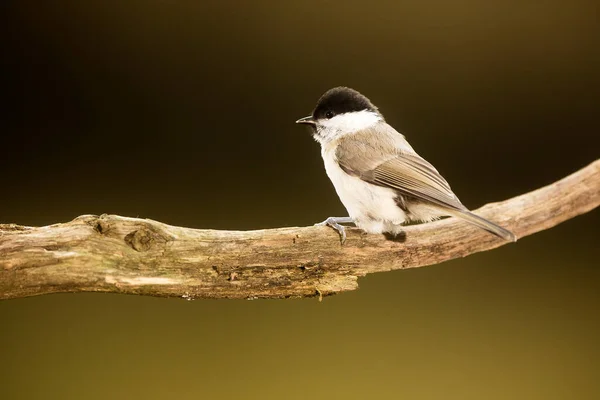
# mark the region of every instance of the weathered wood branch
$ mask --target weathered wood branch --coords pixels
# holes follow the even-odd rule
[[[113,215],[83,215],[70,222],[43,227],[29,227],[0,223],[0,299],[6,299],[60,292],[111,292],[189,298],[277,298],[327,295],[358,288],[357,278],[370,273],[430,265],[500,246],[507,243],[456,218],[406,227],[404,242],[389,241],[379,235],[365,235],[357,229],[349,229],[347,242],[341,247],[338,234],[328,227],[302,227],[247,231],[222,231],[193,229],[171,226],[151,220],[121,217]],[[600,159],[579,171],[551,185],[505,201],[484,206],[477,213],[510,229],[520,238],[551,227],[600,206]]]

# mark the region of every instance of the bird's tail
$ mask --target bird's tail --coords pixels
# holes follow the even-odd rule
[[[499,237],[508,241],[515,242],[517,239],[515,234],[486,219],[479,216],[467,210],[447,210],[449,214],[465,220],[466,221],[495,235]]]

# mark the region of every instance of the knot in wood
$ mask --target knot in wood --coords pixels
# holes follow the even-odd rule
[[[145,227],[143,227],[128,234],[124,237],[125,242],[132,248],[137,251],[142,252],[150,250],[154,246],[158,245],[163,246],[167,241],[161,234],[150,229]]]

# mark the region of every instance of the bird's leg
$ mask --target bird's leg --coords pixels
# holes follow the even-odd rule
[[[345,228],[342,224],[355,223],[351,217],[329,217],[324,221],[320,223],[315,224],[315,226],[329,226],[338,232],[341,240],[341,244],[344,244],[346,237],[346,233]]]

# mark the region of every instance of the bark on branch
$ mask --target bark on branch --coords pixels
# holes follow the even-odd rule
[[[349,229],[347,242],[341,247],[338,234],[328,227],[301,227],[248,231],[221,231],[176,227],[150,220],[107,215],[83,215],[70,222],[43,227],[29,227],[0,223],[0,300],[60,292],[111,292],[160,296],[176,296],[186,298],[279,298],[327,295],[358,288],[357,278],[370,273],[430,265],[508,244],[500,239],[455,218],[420,225],[406,226],[404,242],[387,241],[382,235],[365,235],[357,229]],[[479,209],[477,213],[511,230],[520,238],[551,227],[595,208],[600,204],[600,159],[573,174],[541,189],[498,203],[489,204]]]

